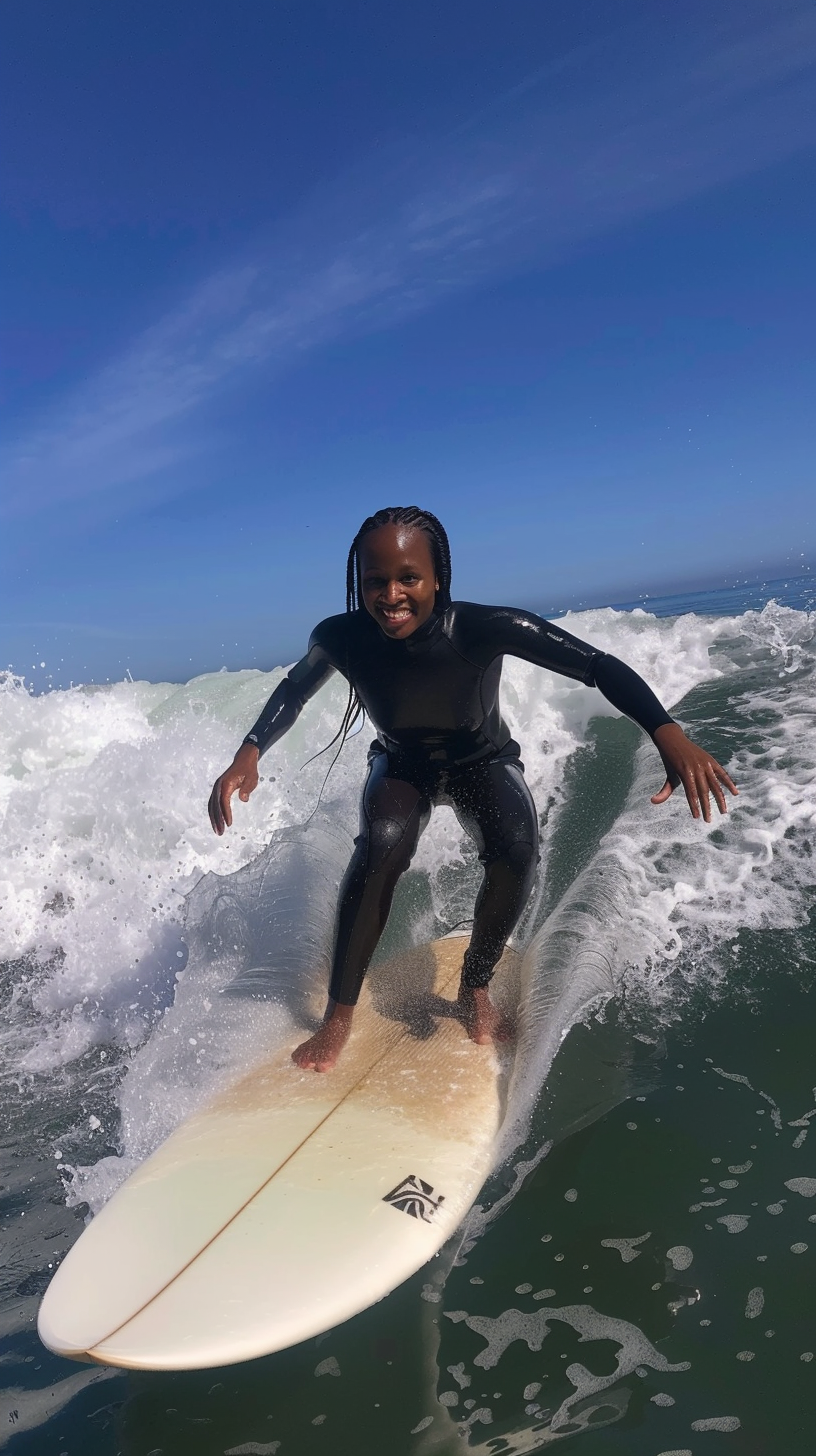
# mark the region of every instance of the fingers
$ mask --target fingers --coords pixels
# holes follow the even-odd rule
[[[208,814],[214,832],[218,835],[223,835],[226,827],[232,827],[231,797],[237,791],[242,802],[247,802],[259,781],[257,770],[257,752],[253,763],[251,755],[245,754],[242,761],[237,754],[234,764],[215,781],[208,803]]]
[[[716,773],[717,766],[713,762],[707,766],[707,779],[721,815],[728,812],[724,793],[719,779]]]
[[[709,792],[713,795],[721,816],[729,812],[722,785],[726,785],[731,793],[736,796],[739,791],[725,770],[713,758],[706,758],[705,762],[697,766],[697,779],[700,790],[700,798],[703,805],[703,815],[706,822],[710,822],[710,809]]]
[[[651,802],[656,805],[664,803],[673,794],[673,786],[668,777],[667,777],[660,791],[651,797]]]
[[[714,770],[718,778],[730,791],[735,796],[739,795],[739,790],[727,772],[714,760],[711,761]]]
[[[700,817],[701,811],[700,795],[694,771],[686,769],[681,771],[681,780],[692,815],[696,820]],[[703,813],[707,822],[710,817],[710,808],[707,795],[706,794]]]
[[[221,813],[218,795],[220,780],[217,780],[213,787],[208,803],[208,813],[211,825],[214,831],[218,835],[222,835],[224,831],[224,826],[223,817]]]
[[[222,782],[219,798],[219,803],[224,821],[227,827],[232,827],[231,798],[235,788],[234,784],[230,779]]]
[[[213,830],[219,836],[223,835],[225,828],[232,826],[231,797],[237,785],[229,775],[223,774],[214,784],[208,803],[208,813]]]
[[[739,791],[727,772],[712,758],[694,744],[688,743],[690,753],[681,755],[664,754],[667,770],[667,779],[659,793],[652,797],[652,804],[663,804],[670,796],[673,788],[682,783],[692,816],[696,819],[702,817],[707,824],[711,822],[712,814],[711,802],[712,796],[720,813],[725,815],[728,811],[724,787],[733,795],[737,795]]]

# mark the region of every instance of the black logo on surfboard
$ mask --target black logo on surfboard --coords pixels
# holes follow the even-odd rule
[[[383,1201],[414,1218],[430,1223],[434,1215],[444,1201],[444,1195],[438,1194],[432,1186],[415,1175],[409,1175],[398,1184],[396,1188],[383,1197]]]

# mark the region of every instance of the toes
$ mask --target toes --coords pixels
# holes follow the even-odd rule
[[[313,1054],[307,1050],[304,1045],[295,1049],[292,1054],[292,1061],[302,1069],[312,1069],[315,1065]]]

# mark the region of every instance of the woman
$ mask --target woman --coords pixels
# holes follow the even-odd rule
[[[361,803],[360,834],[340,891],[335,950],[326,1013],[320,1029],[292,1053],[298,1066],[330,1071],[347,1040],[363,977],[387,919],[397,879],[407,869],[434,804],[449,803],[476,843],[484,870],[458,997],[460,1015],[470,1037],[478,1043],[505,1039],[511,1031],[489,998],[489,981],[532,888],[538,857],[538,817],[523,775],[518,748],[501,717],[498,695],[503,655],[514,655],[599,689],[614,706],[631,717],[653,738],[666,770],[666,782],[650,802],[661,805],[682,781],[693,817],[711,821],[710,793],[723,814],[727,809],[722,785],[737,794],[733,781],[715,760],[687,738],[642,679],[619,659],[598,651],[530,612],[450,601],[451,565],[447,536],[436,517],[413,506],[383,509],[362,523],[347,558],[347,613],[324,620],[312,634],[307,654],[281,681],[226,772],[215,782],[209,802],[210,821],[217,835],[231,824],[231,795],[246,801],[258,783],[258,758],[292,726],[306,701],[338,670],[350,683],[349,703],[338,737],[344,737],[363,708],[377,728]]]

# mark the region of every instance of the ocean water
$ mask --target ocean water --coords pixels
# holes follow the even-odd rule
[[[0,1448],[20,1456],[308,1456],[328,1450],[375,1456],[528,1453],[569,1441],[579,1456],[810,1453],[816,1406],[816,954],[813,935],[816,742],[813,719],[816,616],[807,578],[570,614],[570,629],[641,670],[686,728],[729,768],[742,790],[726,820],[695,824],[678,795],[658,809],[648,801],[663,780],[655,750],[597,694],[519,662],[507,661],[502,696],[542,818],[542,877],[515,941],[523,954],[519,1030],[496,1169],[464,1227],[439,1258],[378,1305],[319,1339],[241,1367],[196,1373],[135,1375],[63,1362],[39,1346],[36,1304],[60,1258],[123,1178],[194,1106],[290,1032],[326,979],[336,886],[348,855],[369,732],[349,742],[321,795],[326,760],[301,767],[334,733],[345,695],[330,686],[263,762],[264,780],[223,841],[212,835],[204,809],[210,786],[281,673],[221,672],[181,684],[123,683],[33,695],[10,675],[0,689],[4,853],[0,876],[0,1089],[2,1141],[0,1280]],[[450,811],[438,810],[401,887],[379,957],[468,920],[479,868]]]

